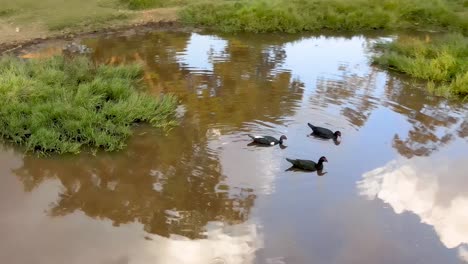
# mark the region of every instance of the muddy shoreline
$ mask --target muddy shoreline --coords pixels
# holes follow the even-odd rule
[[[22,41],[17,41],[4,43],[0,43],[0,55],[11,54],[17,55],[17,54],[34,46],[55,41],[70,41],[97,35],[110,34],[117,34],[124,33],[128,31],[135,31],[129,33],[137,33],[153,31],[199,31],[202,29],[186,26],[177,21],[160,21],[156,22],[153,21],[149,22],[141,23],[129,25],[105,28],[96,30],[79,32],[68,32],[60,33],[46,37],[35,38]]]

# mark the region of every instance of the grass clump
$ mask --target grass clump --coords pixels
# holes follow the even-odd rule
[[[451,34],[433,39],[426,37],[426,39],[410,37],[401,37],[394,42],[378,43],[375,46],[383,51],[382,55],[374,57],[374,63],[386,68],[405,73],[411,76],[431,81],[431,86],[436,90],[445,94],[452,94],[466,99],[468,95],[468,38],[458,34]]]
[[[13,9],[4,8],[0,8],[0,17],[4,17],[9,16],[15,13],[17,11]]]
[[[160,7],[163,5],[164,1],[162,0],[122,0],[123,3],[127,5],[130,9],[144,9],[151,8]]]
[[[142,9],[155,8],[168,7],[179,6],[183,6],[196,1],[194,0],[121,0],[122,3],[128,6],[128,8],[136,10]]]
[[[131,125],[136,122],[147,122],[156,127],[165,127],[174,123],[172,118],[176,107],[176,100],[173,96],[152,97],[144,94],[136,88],[136,82],[142,75],[142,69],[139,65],[116,66],[103,65],[95,66],[89,59],[82,57],[69,60],[59,56],[54,58],[26,61],[11,57],[0,58],[0,137],[4,140],[24,146],[27,151],[35,151],[43,154],[52,153],[76,153],[85,147],[110,151],[122,149],[128,136],[131,135]]]
[[[465,32],[468,28],[468,19],[456,10],[459,5],[451,4],[445,0],[355,0],[351,1],[343,0],[274,0],[268,1],[256,0],[248,1],[210,2],[186,6],[179,14],[182,21],[189,24],[200,25],[227,32],[243,31],[256,32],[287,32],[291,33],[303,31],[314,31],[322,29],[354,31],[381,29],[438,28]]]

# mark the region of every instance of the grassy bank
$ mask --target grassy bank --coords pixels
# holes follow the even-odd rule
[[[285,32],[318,31],[324,29],[339,31],[357,31],[379,29],[438,29],[468,33],[468,0],[350,0],[201,0],[88,0],[84,1],[76,0],[45,0],[41,1],[29,0],[0,0],[0,43],[19,41],[60,34],[60,32],[79,32],[156,21],[180,21],[197,26],[203,26],[227,32],[243,31],[256,32]]]
[[[394,42],[386,43],[379,43],[375,46],[384,53],[374,58],[375,63],[386,68],[405,73],[411,76],[431,81],[430,86],[438,92],[447,95],[454,95],[468,100],[468,38],[458,34],[451,34],[443,37],[439,37],[434,39],[429,39],[401,37]]]
[[[173,124],[173,116],[176,105],[175,97],[164,96],[157,99],[144,94],[136,88],[136,81],[141,78],[142,70],[138,65],[120,66],[93,65],[87,58],[77,58],[70,61],[62,57],[55,57],[50,59],[25,61],[10,57],[5,57],[0,60],[0,137],[4,140],[24,146],[27,151],[34,151],[42,153],[76,153],[85,147],[110,151],[122,149],[128,136],[131,135],[131,125],[136,122],[147,122],[156,127],[163,127]]]
[[[199,25],[227,32],[245,31],[254,32],[287,32],[291,33],[303,31],[316,31],[321,29],[355,31],[379,29],[440,29],[463,32],[468,32],[468,17],[465,12],[468,8],[463,0],[354,0],[350,1],[342,0],[273,0],[269,1],[255,0],[245,1],[213,2],[191,5],[181,10],[179,16],[182,21],[189,24]]]

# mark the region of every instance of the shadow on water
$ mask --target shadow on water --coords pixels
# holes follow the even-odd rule
[[[265,148],[276,147],[277,147],[281,149],[285,149],[289,146],[283,144],[279,144],[272,146],[267,146],[269,145],[260,144],[255,142],[251,142],[246,145],[249,147]]]
[[[300,169],[292,166],[291,167],[285,170],[285,172],[291,172],[289,171],[295,172],[299,172],[312,173],[316,173],[318,177],[319,176],[323,176],[328,173],[327,172],[322,170],[309,171]]]
[[[339,146],[341,144],[341,140],[333,139],[325,139],[318,136],[313,133],[309,134],[308,133],[307,137],[314,138],[312,139],[317,140],[325,142],[329,141],[333,142],[334,145]]]

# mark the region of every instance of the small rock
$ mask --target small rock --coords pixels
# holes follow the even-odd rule
[[[66,45],[63,49],[64,52],[69,53],[76,53],[80,54],[91,53],[92,51],[90,48],[84,45],[75,43],[76,42],[72,42],[72,43]]]

